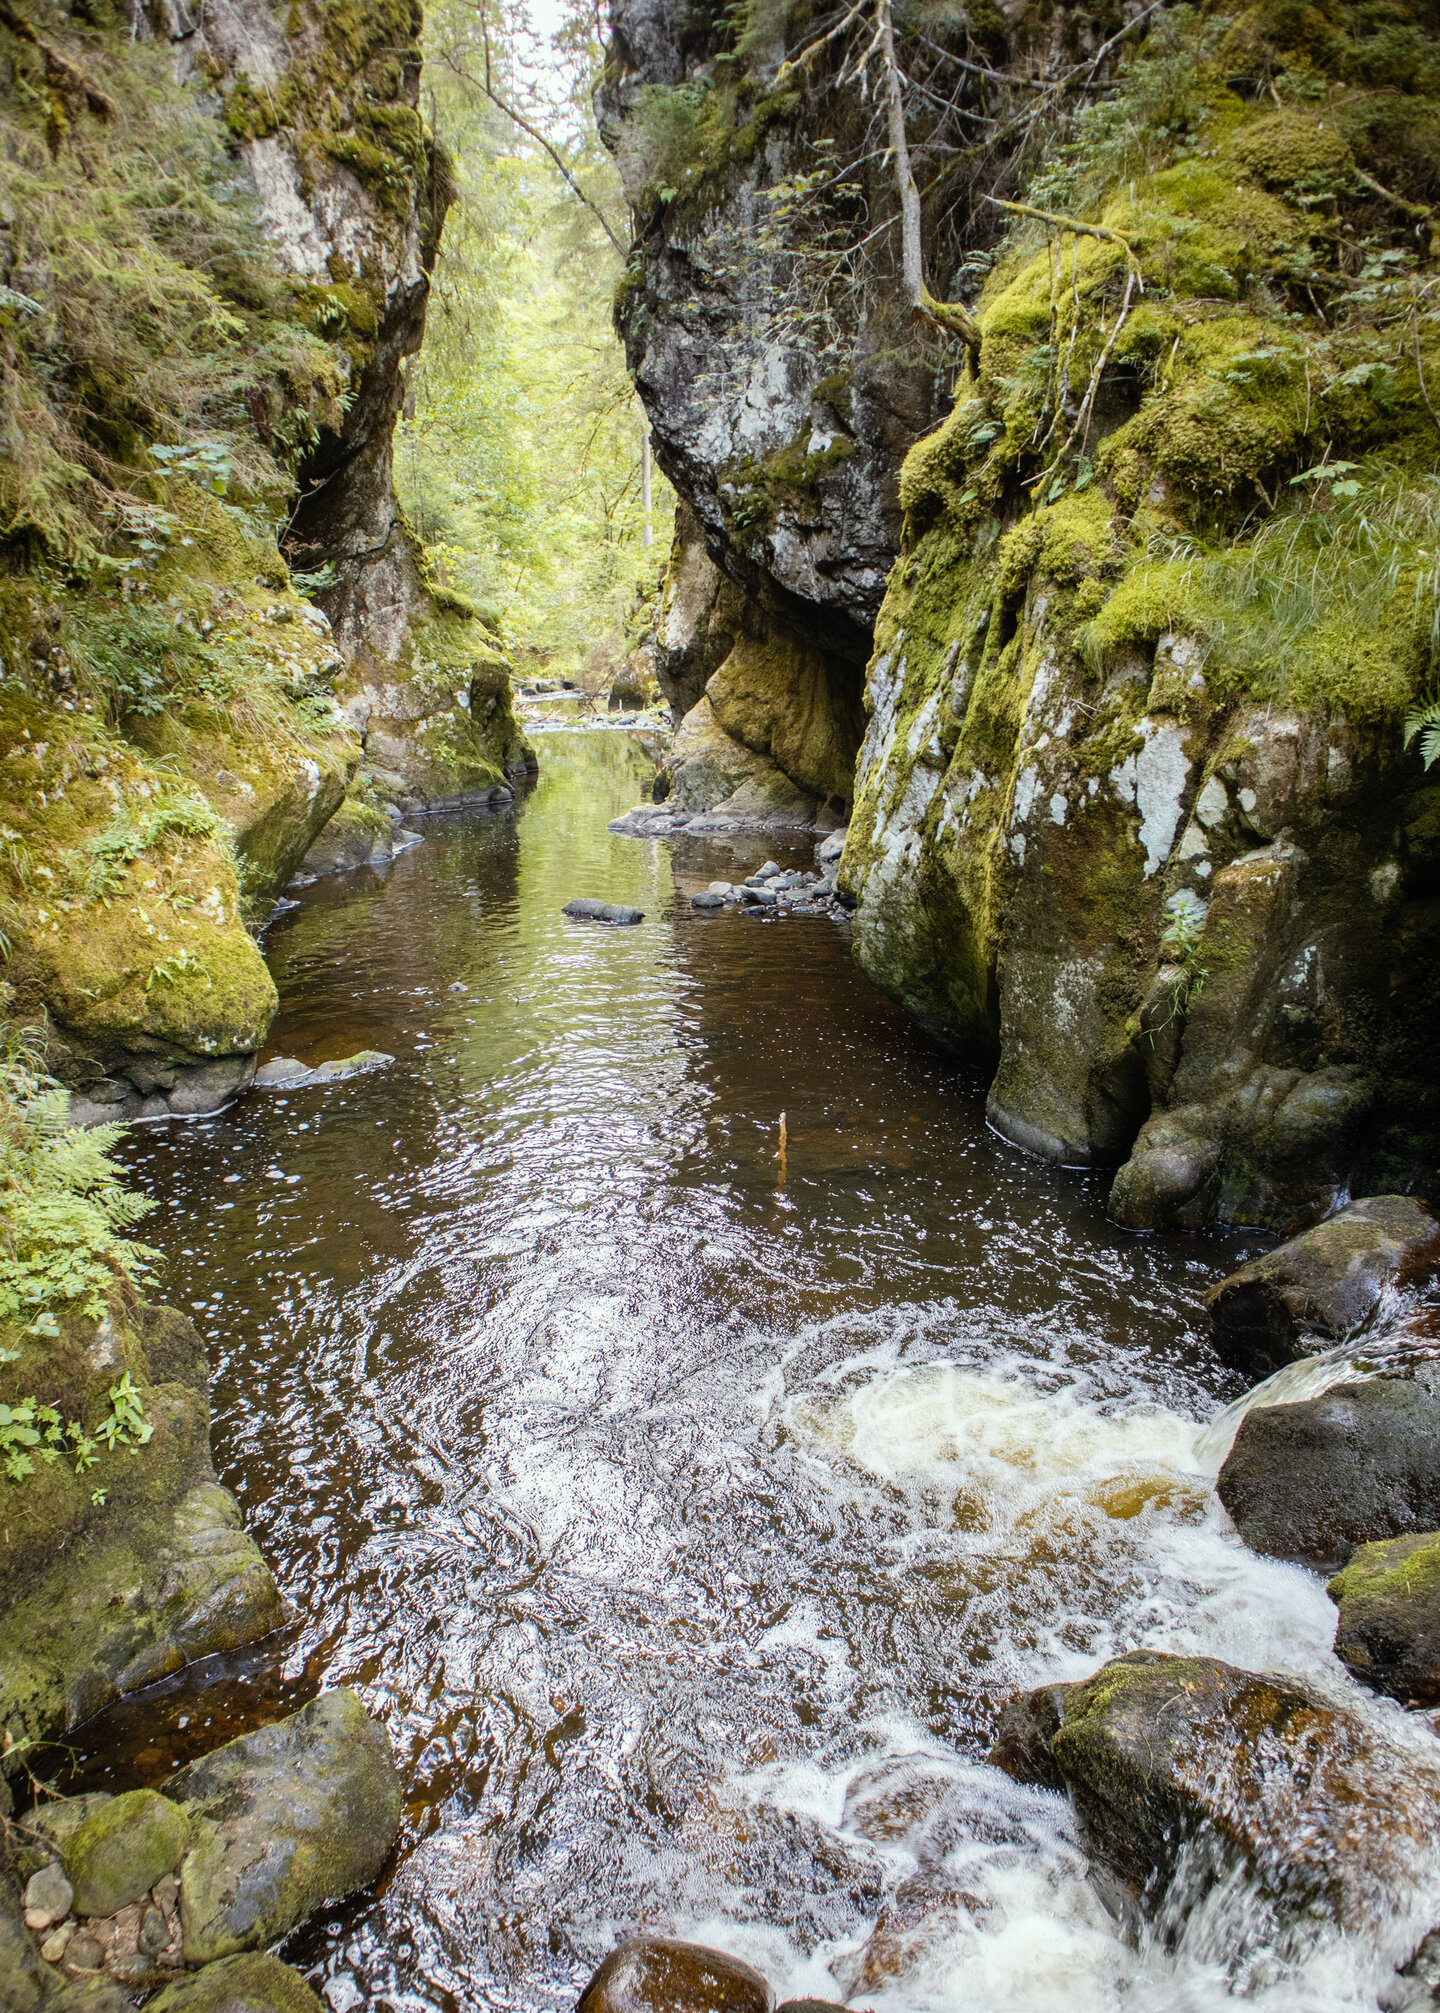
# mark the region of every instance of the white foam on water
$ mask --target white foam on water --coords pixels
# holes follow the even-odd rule
[[[908,1504],[910,1536],[895,1548],[895,1571],[939,1561],[972,1587],[990,1655],[1016,1686],[1085,1676],[1109,1656],[1140,1646],[1300,1676],[1358,1712],[1399,1750],[1435,1756],[1430,1730],[1356,1686],[1332,1654],[1335,1613],[1318,1576],[1249,1553],[1212,1496],[1214,1434],[1160,1405],[1109,1406],[1073,1383],[1054,1389],[1052,1365],[975,1369],[941,1360],[911,1366],[872,1348],[829,1373],[831,1392],[776,1399],[787,1432],[810,1460],[828,1465],[834,1490],[855,1510],[892,1510],[897,1490]],[[1200,1895],[1159,1933],[1126,1943],[1090,1885],[1077,1819],[1067,1798],[1021,1786],[985,1763],[963,1758],[913,1724],[877,1719],[868,1728],[874,1747],[861,1763],[784,1762],[730,1777],[725,1792],[805,1816],[844,1834],[847,1788],[881,1756],[918,1756],[952,1775],[940,1805],[901,1839],[875,1845],[898,1880],[919,1871],[967,1899],[907,1949],[874,1988],[858,1982],[858,1946],[802,1953],[777,1929],[710,1917],[686,1930],[757,1962],[783,1996],[810,1993],[876,2007],[962,2013],[1215,2013],[1240,1999],[1267,2013],[1371,2013],[1440,1902],[1420,1868],[1420,1891],[1371,1937],[1347,1936],[1318,1922],[1307,1938],[1271,1938],[1266,1908],[1245,1875]]]

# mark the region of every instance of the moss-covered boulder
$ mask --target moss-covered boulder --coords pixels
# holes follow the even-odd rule
[[[1243,1867],[1266,1904],[1248,1913],[1224,1959],[1244,1958],[1247,1937],[1258,1944],[1327,1920],[1355,1933],[1405,1921],[1423,1898],[1440,1810],[1440,1771],[1386,1740],[1383,1729],[1293,1680],[1241,1670],[1217,1660],[1133,1652],[1079,1683],[1048,1689],[1029,1723],[1053,1728],[1032,1759],[1033,1736],[1019,1747],[1003,1738],[990,1758],[1024,1780],[1049,1783],[1052,1769],[1075,1798],[1104,1887],[1119,1911],[1150,1918],[1164,1910],[1173,1877],[1184,1868],[1186,1907],[1195,1907],[1208,1889]],[[1413,1925],[1416,1943],[1430,1925],[1424,1916]]]
[[[153,2013],[323,2013],[323,2003],[298,1972],[268,1953],[248,1952],[205,1965],[201,1970],[170,1985],[148,2003]]]
[[[1376,1313],[1386,1294],[1423,1279],[1440,1263],[1440,1223],[1425,1204],[1406,1196],[1373,1196],[1348,1204],[1328,1221],[1249,1262],[1207,1291],[1206,1302],[1217,1352],[1226,1363],[1256,1381],[1351,1334]]]
[[[374,1880],[396,1839],[401,1807],[400,1785],[387,1737],[351,1690],[331,1691],[288,1718],[238,1739],[178,1771],[164,1787],[190,1820],[193,1841],[182,1866],[180,1903],[186,1961],[195,1965],[273,1943],[322,1905]]]
[[[1440,1534],[1432,1531],[1357,1546],[1344,1570],[1329,1581],[1328,1592],[1340,1609],[1334,1651],[1361,1681],[1410,1705],[1432,1707],[1440,1703]]]
[[[1332,1572],[1346,1563],[1355,1547],[1440,1526],[1440,1405],[1431,1376],[1422,1365],[1413,1379],[1392,1376],[1336,1385],[1319,1397],[1292,1404],[1257,1407],[1245,1414],[1217,1481],[1217,1493],[1244,1541],[1258,1552]]]
[[[75,1828],[61,1851],[64,1870],[74,1892],[74,1911],[81,1916],[111,1916],[146,1894],[161,1878],[177,1869],[190,1840],[190,1826],[182,1810],[153,1790],[141,1789],[113,1797]]]
[[[0,1718],[14,1766],[32,1742],[70,1729],[104,1705],[204,1656],[239,1647],[278,1627],[286,1614],[272,1575],[245,1531],[235,1501],[215,1480],[209,1445],[208,1377],[202,1340],[188,1319],[172,1310],[151,1309],[119,1290],[99,1321],[79,1311],[63,1311],[49,1336],[9,1323],[2,1338],[10,1359],[0,1368],[0,1400],[13,1406],[32,1395],[93,1442],[88,1456],[77,1451],[72,1433],[53,1461],[36,1460],[34,1472],[1,1484],[9,1545],[0,1548]],[[107,1449],[97,1429],[117,1417],[113,1395],[126,1384],[149,1434],[126,1428]]]
[[[351,796],[343,803],[305,855],[292,881],[293,885],[365,865],[384,866],[395,856],[395,822],[366,796]]]

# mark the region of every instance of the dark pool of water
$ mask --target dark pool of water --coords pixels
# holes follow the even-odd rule
[[[561,2006],[618,1935],[647,1923],[745,1948],[784,1985],[822,1988],[910,1861],[859,1836],[840,1808],[857,1767],[918,1750],[954,1774],[959,1799],[995,1797],[977,1763],[1004,1693],[1143,1640],[1230,1642],[1272,1595],[1186,1493],[1185,1436],[1234,1390],[1208,1350],[1198,1308],[1245,1241],[1127,1237],[1105,1220],[1102,1185],[1028,1160],[985,1130],[982,1085],[932,1047],[856,970],[842,925],[692,913],[691,891],[809,847],[635,842],[606,832],[651,773],[623,734],[545,734],[539,785],[510,812],[430,820],[424,843],[393,864],[313,884],[266,938],[282,1002],[271,1051],[315,1061],[371,1046],[395,1055],[388,1070],[326,1089],[250,1095],[217,1119],[136,1130],[126,1158],[162,1201],[147,1235],[166,1252],[164,1287],[211,1341],[217,1460],[297,1614],[291,1629],[245,1656],[185,1673],[89,1729],[83,1781],[159,1780],[177,1760],[330,1684],[355,1684],[389,1728],[407,1785],[403,1841],[380,1892],[342,1905],[288,1947],[336,2007]],[[1059,1937],[1054,2004],[1110,2006],[1137,1961],[1090,1913],[1066,1827],[1006,1806],[987,1865],[1002,1919],[1028,1908]],[[999,1945],[900,2001],[1039,2007]],[[578,893],[641,906],[638,929],[572,924],[559,910]]]

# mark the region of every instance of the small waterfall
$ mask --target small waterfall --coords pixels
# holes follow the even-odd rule
[[[1423,1362],[1440,1361],[1440,1303],[1432,1301],[1417,1305],[1412,1294],[1388,1290],[1374,1316],[1359,1331],[1326,1351],[1289,1363],[1217,1414],[1196,1440],[1196,1453],[1202,1472],[1216,1475],[1228,1456],[1244,1416],[1256,1408],[1297,1403],[1321,1396],[1335,1385],[1408,1373]]]

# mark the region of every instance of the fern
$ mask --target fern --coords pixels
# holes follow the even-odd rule
[[[1428,770],[1440,757],[1440,698],[1435,698],[1412,710],[1407,716],[1404,728],[1404,745],[1408,748],[1418,735],[1420,754],[1423,766]]]
[[[99,1319],[118,1275],[138,1283],[146,1279],[160,1254],[126,1234],[155,1206],[151,1199],[129,1188],[111,1153],[124,1128],[113,1124],[85,1130],[68,1124],[68,1093],[44,1072],[42,1052],[34,1033],[0,1022],[0,1320],[29,1315],[32,1334],[56,1333],[53,1307],[78,1302],[86,1314]]]

